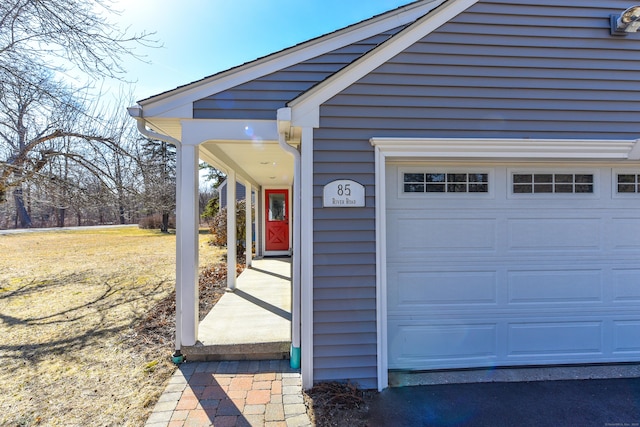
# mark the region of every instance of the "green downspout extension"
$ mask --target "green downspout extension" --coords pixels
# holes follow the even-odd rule
[[[292,344],[290,351],[290,367],[293,369],[298,369],[300,368],[301,356],[301,348],[299,347],[294,347]]]

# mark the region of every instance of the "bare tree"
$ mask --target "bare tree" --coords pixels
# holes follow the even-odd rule
[[[119,129],[109,129],[104,122],[87,113],[84,101],[76,98],[71,88],[54,79],[49,71],[41,70],[25,70],[22,74],[27,79],[8,76],[0,94],[0,200],[5,200],[8,191],[12,189],[21,226],[28,227],[31,222],[23,200],[23,184],[38,179],[58,180],[63,183],[66,179],[64,175],[53,174],[49,166],[55,159],[62,158],[66,164],[64,174],[68,172],[69,162],[82,166],[96,175],[102,175],[103,171],[84,154],[89,146],[97,144],[114,152],[122,151],[116,142]],[[37,81],[37,85],[27,83],[26,79],[33,83]]]
[[[51,71],[68,70],[71,64],[84,73],[93,77],[123,78],[125,71],[122,66],[122,58],[126,56],[139,56],[134,49],[138,46],[157,46],[156,42],[150,39],[151,33],[130,34],[120,29],[108,18],[118,14],[110,0],[9,0],[0,3],[0,69],[2,74],[20,78],[23,70],[35,67],[49,67]]]
[[[29,199],[25,201],[25,195],[38,194],[39,189],[48,188],[53,199],[60,201],[82,194],[82,185],[72,177],[80,166],[100,182],[101,191],[118,193],[121,222],[124,217],[125,196],[123,190],[126,179],[122,172],[127,170],[128,154],[118,145],[123,137],[117,133],[123,128],[110,126],[116,122],[104,120],[104,111],[89,107],[88,87],[72,87],[60,77],[73,71],[84,74],[88,80],[106,78],[124,79],[124,70],[121,64],[124,57],[140,57],[135,49],[145,46],[157,46],[148,33],[128,35],[109,20],[117,13],[111,0],[10,0],[0,3],[0,134],[0,204],[11,194],[16,211],[16,222],[23,226],[31,226]],[[67,204],[60,202],[55,212],[59,224],[64,224]],[[107,159],[116,161],[116,170],[104,167],[109,162],[97,162]]]

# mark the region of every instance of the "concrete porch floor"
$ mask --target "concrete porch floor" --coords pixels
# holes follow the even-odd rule
[[[291,258],[266,258],[252,261],[252,267],[245,269],[238,278],[235,292],[226,292],[199,325],[198,340],[197,345],[181,348],[187,360],[209,361],[222,360],[254,360],[283,359],[289,357],[291,337]]]

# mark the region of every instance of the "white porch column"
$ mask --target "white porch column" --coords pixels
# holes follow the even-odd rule
[[[236,287],[236,265],[237,261],[236,246],[237,242],[236,233],[236,175],[235,170],[230,169],[227,174],[227,291],[233,292]]]
[[[246,189],[245,196],[245,215],[246,219],[245,224],[245,249],[245,260],[247,268],[251,267],[252,261],[252,212],[253,212],[251,203],[252,199],[252,187],[251,183],[247,182],[244,184]]]
[[[261,195],[262,191],[260,187],[257,187],[255,194],[255,203],[253,209],[255,221],[255,228],[256,250],[256,257],[260,259],[263,255],[262,246],[262,218],[261,213],[263,212],[262,207],[262,199]]]
[[[185,346],[191,346],[196,343],[198,334],[199,313],[198,306],[199,299],[198,290],[198,233],[199,229],[198,210],[198,200],[199,178],[198,171],[199,149],[197,144],[193,144],[183,141],[180,147],[177,147],[177,167],[176,224],[177,229],[176,254],[176,309],[176,332],[181,335],[178,341]]]
[[[310,127],[303,127],[302,131],[301,154],[301,204],[300,210],[301,226],[301,285],[300,306],[301,324],[301,369],[303,388],[308,389],[313,386],[313,331],[313,243],[313,169],[314,129]]]

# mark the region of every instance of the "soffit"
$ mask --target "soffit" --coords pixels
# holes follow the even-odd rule
[[[282,149],[276,141],[210,141],[200,145],[201,158],[206,161],[214,163],[213,167],[232,168],[243,178],[248,179],[262,186],[290,186],[293,181],[293,157]]]

